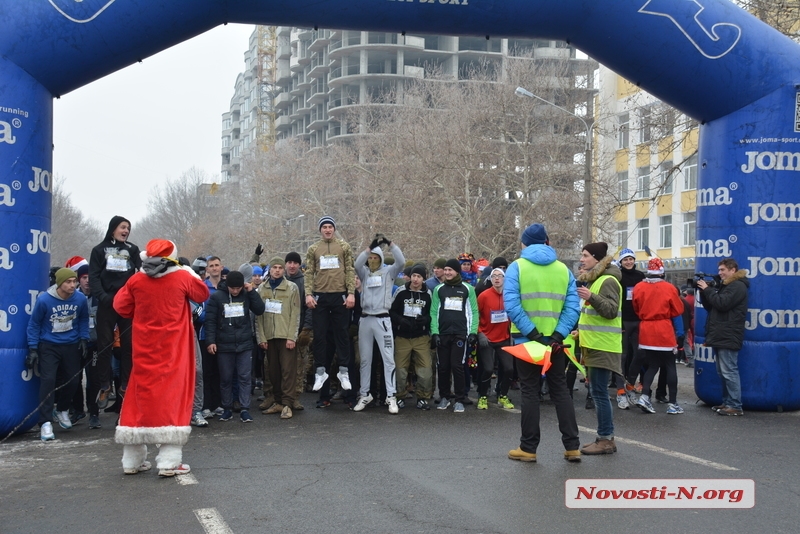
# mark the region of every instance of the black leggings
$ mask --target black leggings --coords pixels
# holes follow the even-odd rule
[[[656,374],[660,368],[663,368],[662,372],[666,371],[666,381],[669,397],[669,403],[675,404],[677,393],[677,374],[675,360],[675,355],[671,351],[660,351],[644,349],[641,351],[645,354],[648,367],[643,378],[643,394],[650,396],[652,395],[651,386]]]

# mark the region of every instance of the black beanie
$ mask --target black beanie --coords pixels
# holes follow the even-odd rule
[[[423,279],[428,277],[427,276],[427,270],[425,266],[425,265],[418,263],[411,267],[411,274],[416,274],[421,275]]]
[[[491,265],[492,269],[497,268],[505,267],[507,268],[509,264],[507,260],[503,257],[496,257],[493,261]]]
[[[598,261],[600,261],[607,256],[608,249],[608,244],[604,242],[599,242],[595,243],[591,243],[584,246],[583,249],[587,251],[591,255]]]
[[[226,278],[226,283],[227,287],[234,288],[239,288],[243,287],[244,283],[244,276],[241,272],[237,271],[231,271]]]
[[[459,261],[457,259],[453,258],[448,260],[447,260],[445,264],[445,268],[449,267],[458,273],[461,269],[461,265]]]
[[[285,255],[284,262],[294,262],[300,264],[302,264],[302,259],[299,253],[297,252],[292,251]]]

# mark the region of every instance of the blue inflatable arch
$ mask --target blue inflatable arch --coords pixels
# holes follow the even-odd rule
[[[701,122],[699,188],[727,201],[698,206],[697,268],[714,273],[719,258],[733,256],[752,273],[746,342],[740,356],[745,409],[800,409],[800,329],[800,307],[793,296],[798,294],[800,193],[794,182],[800,167],[800,46],[726,0],[559,0],[288,0],[0,0],[0,306],[0,436],[15,428],[37,404],[37,379],[24,371],[25,331],[35,294],[46,286],[49,263],[52,159],[52,99],[223,23],[244,23],[422,33],[561,39],[568,41],[644,89]],[[695,389],[703,401],[718,403],[722,393],[709,349],[701,349],[696,372]],[[700,342],[705,315],[699,310],[697,320]],[[34,416],[19,428],[24,431],[36,423]]]

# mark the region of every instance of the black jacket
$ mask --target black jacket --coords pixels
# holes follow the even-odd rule
[[[704,344],[711,347],[732,350],[740,350],[743,342],[748,305],[748,291],[750,283],[746,276],[747,270],[737,270],[732,276],[722,283],[721,287],[717,288],[707,287],[701,294],[701,301],[703,306],[709,313],[706,321],[705,330],[706,335]]]
[[[101,302],[109,302],[135,272],[141,268],[142,262],[139,249],[135,244],[128,242],[120,242],[113,239],[113,233],[122,222],[131,222],[120,216],[114,216],[110,222],[104,240],[93,248],[89,260],[89,282],[91,290],[91,294]],[[125,269],[120,271],[108,270],[108,264],[110,256],[127,257]]]
[[[633,309],[631,291],[635,285],[644,280],[646,274],[635,269],[626,269],[620,266],[621,276],[621,284],[623,288],[622,317],[623,321],[634,322],[639,322],[640,320],[636,313]]]
[[[424,282],[421,291],[413,291],[409,289],[411,282],[407,282],[395,295],[389,312],[395,336],[411,339],[430,335],[430,326],[431,318],[430,314],[432,297]],[[405,316],[406,305],[421,307],[420,314],[416,317]]]
[[[247,291],[243,288],[239,295],[233,297],[228,291],[227,287],[222,282],[207,302],[205,324],[206,343],[217,345],[217,352],[229,353],[252,350],[254,335],[251,325],[250,312],[256,315],[262,315],[265,310],[265,305],[256,290]],[[226,306],[236,303],[242,303],[243,309],[243,316],[225,318],[225,312]]]
[[[305,280],[303,272],[299,271],[294,277],[288,275],[288,271],[285,275],[286,279],[296,284],[299,291],[301,307],[300,329],[307,328],[312,328],[311,310],[307,307],[305,299],[304,280]]]

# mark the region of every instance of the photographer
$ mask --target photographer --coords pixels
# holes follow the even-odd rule
[[[713,285],[700,278],[696,285],[701,292],[701,302],[707,313],[705,345],[715,349],[717,370],[722,382],[722,404],[711,408],[720,415],[735,416],[743,415],[741,400],[741,388],[738,367],[738,351],[742,348],[747,310],[749,282],[746,270],[739,270],[737,262],[731,258],[720,260],[718,265],[719,283]]]

